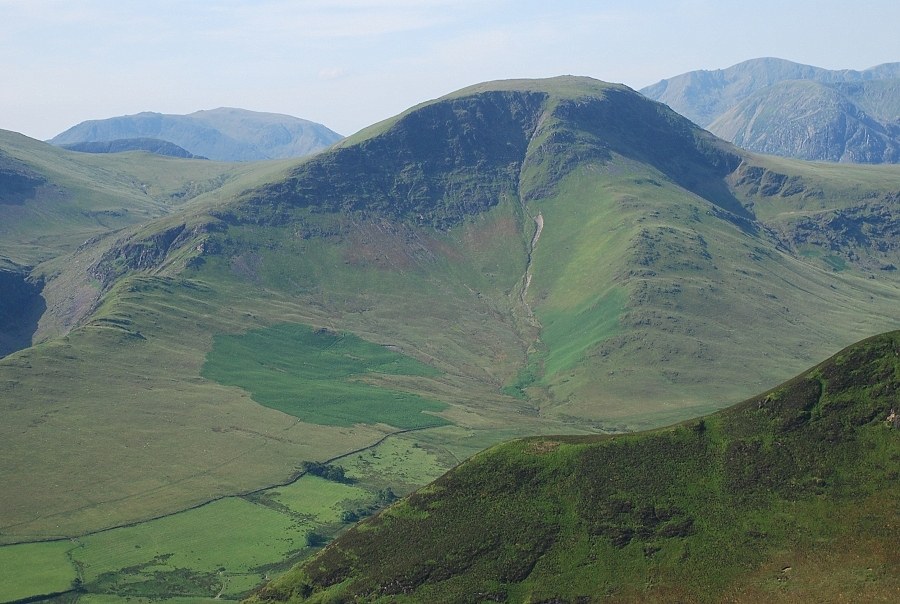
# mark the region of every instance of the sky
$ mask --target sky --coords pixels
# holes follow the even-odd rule
[[[512,78],[537,78],[573,73],[639,88],[691,70],[724,68],[748,59],[770,56],[831,69],[861,69],[900,60],[900,1],[725,0],[595,0],[0,0],[0,54],[4,65],[0,83],[0,127],[45,140],[82,121],[150,111],[181,114],[224,106],[287,114],[318,122],[346,136],[419,103],[479,82]]]

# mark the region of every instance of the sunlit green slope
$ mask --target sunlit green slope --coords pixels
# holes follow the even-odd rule
[[[128,225],[145,223],[168,213],[200,193],[219,187],[237,171],[234,165],[215,162],[164,158],[137,152],[103,157],[66,151],[10,131],[0,131],[0,269],[15,266],[31,266],[65,252],[70,252],[90,238]]]

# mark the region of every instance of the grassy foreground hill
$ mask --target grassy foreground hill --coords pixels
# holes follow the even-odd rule
[[[781,386],[718,413],[659,430],[615,437],[538,437],[506,443],[479,454],[431,484],[349,530],[315,556],[256,594],[251,602],[331,602],[348,601],[435,602],[828,601],[894,602],[900,592],[897,514],[900,495],[900,331],[861,341]]]
[[[232,165],[126,154],[120,157],[75,155],[30,140],[32,151],[99,167],[128,181],[186,177],[190,198],[149,218],[108,229],[17,270],[40,289],[23,289],[38,323],[30,344],[0,359],[0,438],[5,443],[0,472],[0,556],[44,540],[47,555],[61,555],[66,578],[83,571],[84,588],[103,595],[239,596],[276,563],[306,555],[305,530],[338,531],[336,519],[364,504],[333,501],[319,514],[282,503],[284,499],[314,499],[321,482],[300,481],[300,495],[256,495],[296,478],[304,463],[353,456],[364,479],[370,466],[381,469],[365,495],[371,501],[382,488],[405,493],[489,445],[523,435],[625,431],[664,425],[708,412],[772,386],[854,340],[899,326],[898,168],[812,164],[748,154],[706,133],[666,107],[623,87],[579,77],[481,84],[423,104],[303,161]],[[266,556],[222,559],[213,544],[242,508],[264,518],[254,542],[286,525],[293,527]],[[186,552],[183,526],[210,527],[210,539]],[[219,174],[190,176],[189,166]]]

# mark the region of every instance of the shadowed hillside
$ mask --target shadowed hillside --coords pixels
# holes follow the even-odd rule
[[[200,156],[196,156],[175,144],[158,139],[148,138],[130,138],[105,141],[82,142],[62,145],[63,148],[74,151],[90,153],[118,153],[130,151],[144,151],[164,156],[197,159],[207,159]]]
[[[14,351],[29,347],[33,341],[33,335],[37,328],[39,319],[46,309],[46,305],[41,296],[42,283],[31,283],[23,275],[12,272],[0,271],[0,327],[0,358]]]

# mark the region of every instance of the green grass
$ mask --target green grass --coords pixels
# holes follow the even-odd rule
[[[549,311],[540,313],[544,327],[542,339],[549,349],[545,357],[544,368],[545,375],[549,378],[554,377],[584,361],[586,353],[597,346],[605,340],[621,331],[620,320],[627,304],[627,295],[623,289],[614,288],[581,311],[568,313]]]
[[[43,594],[50,594],[67,591],[72,589],[78,576],[75,567],[67,554],[74,548],[73,542],[34,543],[0,547],[0,601],[7,602]]]
[[[297,306],[274,307],[263,299],[248,306],[230,306],[226,294],[203,283],[138,277],[111,291],[92,322],[62,338],[15,354],[0,361],[0,401],[5,416],[0,431],[8,449],[0,475],[5,488],[0,495],[0,540],[8,542],[62,536],[76,536],[103,528],[159,516],[221,496],[268,486],[286,480],[302,460],[323,460],[376,442],[386,432],[372,427],[343,428],[308,424],[254,402],[245,391],[220,385],[199,377],[205,355],[212,348],[213,332],[240,332],[260,325],[253,313],[293,313]],[[34,467],[42,467],[43,481],[34,482]],[[41,442],[46,446],[34,450],[28,443]],[[19,405],[27,397],[33,404]]]
[[[724,593],[738,601],[802,598],[821,601],[864,596],[867,601],[888,601],[898,588],[895,516],[898,492],[895,463],[900,456],[900,434],[886,419],[896,401],[893,393],[900,384],[900,331],[864,341],[778,388],[716,414],[660,430],[616,437],[540,437],[507,443],[483,452],[379,515],[348,531],[315,557],[303,563],[259,594],[260,601],[325,602],[336,598],[408,602],[455,602],[477,592],[492,600],[518,602],[605,596],[625,601],[720,601]],[[762,578],[777,562],[806,578],[795,586],[787,581],[776,591]],[[826,578],[834,571],[843,578],[838,582]]]
[[[90,320],[65,336],[0,360],[0,401],[5,417],[0,432],[11,453],[0,470],[6,489],[0,495],[0,540],[6,542],[74,535],[170,513],[215,497],[282,482],[301,460],[323,460],[377,441],[386,427],[310,424],[255,402],[243,388],[224,386],[200,376],[215,337],[258,331],[278,336],[273,324],[331,325],[337,333],[357,333],[360,350],[378,351],[383,373],[363,372],[357,382],[340,385],[344,393],[367,392],[392,403],[395,391],[414,405],[393,420],[360,403],[361,415],[339,421],[390,420],[403,425],[453,422],[463,426],[460,450],[471,455],[467,440],[491,445],[504,436],[562,429],[525,411],[529,403],[501,395],[499,389],[522,357],[520,341],[501,304],[504,289],[515,284],[525,267],[494,251],[516,244],[517,225],[509,203],[450,232],[415,240],[404,249],[405,231],[374,252],[400,264],[372,267],[363,239],[377,233],[371,225],[353,222],[343,228],[364,230],[336,246],[314,237],[308,243],[332,257],[329,271],[292,247],[298,241],[287,228],[272,228],[267,269],[273,282],[262,287],[252,274],[240,273],[227,256],[213,256],[185,276],[136,275],[115,284]],[[425,266],[410,263],[422,241],[434,254]],[[471,259],[457,266],[436,253],[442,249]],[[68,263],[61,278],[79,281],[75,263]],[[419,413],[423,399],[434,409],[442,409],[440,416]],[[32,477],[38,467],[46,480],[37,486]],[[290,283],[310,283],[308,291],[300,290]],[[421,361],[398,361],[401,354]],[[46,443],[35,451],[28,443]],[[91,484],[103,484],[99,496]],[[363,344],[362,339],[391,346]]]
[[[11,600],[72,588],[77,569],[82,582],[80,597],[102,601],[148,598],[155,601],[188,598],[221,598],[233,601],[289,567],[291,562],[310,553],[306,537],[312,532],[331,536],[346,526],[349,518],[368,515],[385,503],[379,496],[386,488],[401,494],[442,474],[448,467],[447,459],[430,446],[423,447],[409,437],[391,437],[374,448],[336,462],[346,467],[353,484],[345,484],[307,475],[286,486],[275,487],[243,497],[229,497],[204,506],[151,521],[60,542],[0,546],[0,599]]]
[[[82,547],[73,553],[74,560],[83,567],[86,590],[141,596],[216,595],[220,589],[231,595],[237,595],[250,589],[262,579],[262,574],[254,571],[259,567],[287,559],[305,547],[306,533],[314,527],[311,523],[305,525],[280,512],[236,498],[229,498],[203,507],[152,522],[89,536],[80,540]]]
[[[347,469],[347,475],[357,480],[391,489],[398,495],[402,495],[437,478],[458,462],[454,457],[439,447],[426,443],[421,443],[421,437],[411,435],[393,437],[388,439],[374,448],[348,457],[339,462]]]
[[[541,212],[545,225],[533,256],[533,279],[527,296],[542,329],[527,366],[536,370],[542,390],[532,389],[544,413],[574,422],[588,418],[606,427],[639,429],[700,414],[775,384],[815,360],[814,349],[823,356],[859,337],[896,326],[892,274],[869,275],[843,258],[812,262],[769,247],[760,236],[748,237],[739,224],[721,218],[715,205],[678,187],[656,169],[615,155],[607,164],[578,168],[560,181],[553,196],[529,204],[531,214]],[[802,165],[787,161],[783,169],[797,169],[802,178],[822,183],[822,195],[795,200],[797,205],[814,202],[824,207],[844,207],[850,200],[864,198],[896,176],[896,170]],[[762,208],[775,201],[758,195],[751,200]],[[782,218],[760,212],[774,222]],[[778,197],[782,212],[788,202]],[[750,331],[737,326],[754,325]]]
[[[83,537],[70,555],[81,570],[86,593],[151,598],[187,596],[236,598],[257,586],[269,575],[281,569],[291,560],[308,553],[307,536],[312,531],[331,533],[341,524],[341,512],[373,502],[373,492],[360,486],[339,484],[311,476],[305,476],[288,486],[272,489],[243,498],[231,497],[191,510],[149,522]]]
[[[32,266],[66,252],[70,252],[87,239],[134,224],[144,223],[168,214],[200,194],[220,188],[229,181],[253,171],[268,171],[264,166],[251,167],[208,161],[171,159],[149,154],[126,154],[100,155],[69,152],[15,133],[0,131],[0,149],[39,176],[42,183],[16,203],[0,203],[0,256],[20,265]]]
[[[424,364],[349,334],[338,334],[301,325],[279,325],[235,336],[229,335],[217,336],[201,373],[204,377],[226,385],[237,386],[249,391],[257,402],[315,424],[350,426],[359,423],[386,424],[405,429],[442,425],[446,421],[425,412],[436,413],[444,409],[445,405],[415,395],[373,386],[362,381],[370,374],[433,376],[438,372]]]
[[[271,489],[265,492],[265,497],[308,516],[311,520],[319,524],[338,522],[343,511],[355,503],[371,499],[372,495],[370,491],[358,485],[338,483],[313,476],[305,476],[296,482],[288,486]],[[340,464],[345,465],[342,459]],[[363,483],[368,486],[369,482]]]
[[[77,601],[87,604],[148,604],[156,602],[164,602],[168,604],[213,604],[223,600],[210,597],[176,597],[166,598],[148,597],[122,596],[107,594],[80,594]]]

